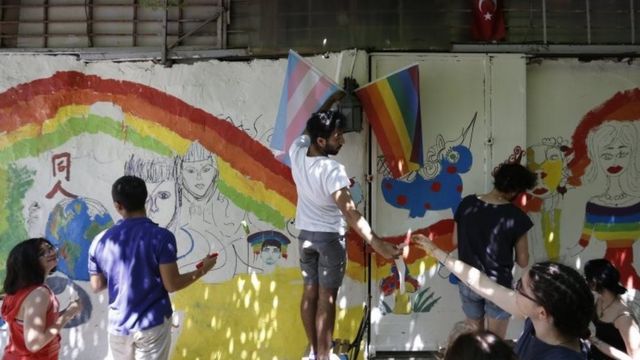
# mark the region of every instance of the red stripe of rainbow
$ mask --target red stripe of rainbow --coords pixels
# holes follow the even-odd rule
[[[121,107],[124,113],[147,120],[170,130],[180,137],[198,141],[236,171],[225,172],[241,177],[227,182],[227,185],[242,183],[245,188],[250,184],[254,184],[258,188],[275,193],[293,209],[296,202],[296,190],[290,173],[290,169],[276,159],[270,150],[229,122],[218,118],[177,98],[145,85],[127,81],[106,79],[73,71],[57,72],[49,78],[40,79],[11,88],[0,95],[0,131],[9,135],[27,126],[36,127],[42,132],[43,124],[49,119],[53,118],[61,108],[70,105],[90,105],[97,102],[111,102]],[[286,219],[294,216],[290,211],[286,214],[279,214]],[[244,198],[241,202],[251,202],[252,198]],[[244,204],[243,208],[249,209],[252,204]]]

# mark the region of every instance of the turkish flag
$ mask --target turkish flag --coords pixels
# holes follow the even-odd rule
[[[503,10],[503,1],[499,0],[471,0],[472,6],[472,20],[471,35],[474,40],[485,41],[495,41],[505,39],[506,33]]]

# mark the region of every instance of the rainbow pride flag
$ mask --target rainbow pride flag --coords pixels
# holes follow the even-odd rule
[[[361,102],[368,120],[371,125],[388,167],[395,179],[423,166],[423,148],[420,103],[419,80],[419,69],[417,63],[359,88],[355,92]]]
[[[304,131],[307,121],[311,114],[325,107],[341,89],[335,82],[315,68],[298,54],[290,49],[288,57],[287,71],[283,86],[278,113],[270,147],[276,153],[276,157],[284,163],[289,165],[288,151],[291,144]]]

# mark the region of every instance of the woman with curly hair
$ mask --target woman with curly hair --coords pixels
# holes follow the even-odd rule
[[[481,195],[471,194],[463,199],[454,214],[456,241],[460,260],[483,271],[487,276],[500,285],[509,287],[513,284],[512,269],[516,263],[521,269],[529,265],[529,255],[527,233],[533,224],[527,214],[513,204],[514,199],[525,191],[534,187],[536,183],[536,175],[518,163],[500,165],[494,175],[494,187],[490,192]],[[459,294],[467,323],[480,330],[486,329],[504,338],[509,323],[510,315],[505,309],[479,296],[463,283],[459,283]]]

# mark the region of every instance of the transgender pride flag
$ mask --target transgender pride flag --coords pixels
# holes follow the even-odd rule
[[[333,95],[342,90],[338,85],[315,68],[294,51],[289,50],[287,70],[280,101],[278,113],[274,130],[270,145],[279,160],[288,165],[290,164],[288,153],[289,148],[297,136],[303,133],[307,121],[311,114],[323,108],[333,99]]]

